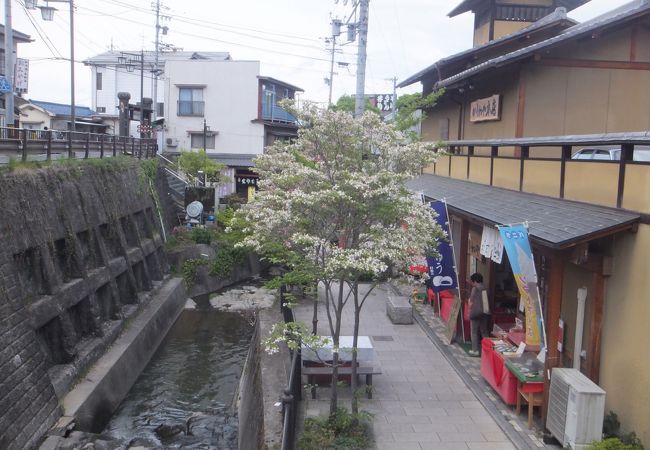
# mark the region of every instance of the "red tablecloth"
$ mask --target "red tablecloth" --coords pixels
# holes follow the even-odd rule
[[[481,373],[484,378],[499,395],[506,404],[515,406],[517,398],[517,378],[505,366],[504,357],[493,349],[493,341],[485,337],[482,341]]]

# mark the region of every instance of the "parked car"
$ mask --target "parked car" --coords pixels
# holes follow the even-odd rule
[[[620,147],[613,148],[601,147],[594,147],[592,148],[583,148],[572,155],[571,159],[578,160],[620,160],[621,155],[621,151]],[[650,147],[646,146],[635,146],[633,156],[633,161],[646,161],[650,162]]]

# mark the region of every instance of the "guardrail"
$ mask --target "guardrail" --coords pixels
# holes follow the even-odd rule
[[[157,144],[155,139],[149,138],[122,137],[114,135],[79,132],[51,130],[35,130],[15,128],[0,127],[0,154],[11,157],[19,156],[22,161],[35,160],[50,160],[64,157],[73,158],[102,158],[121,154],[141,158],[155,157],[157,150]]]

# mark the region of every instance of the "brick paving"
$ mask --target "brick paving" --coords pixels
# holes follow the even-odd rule
[[[378,360],[382,368],[382,374],[373,377],[373,399],[361,397],[359,408],[374,414],[372,425],[374,440],[373,450],[425,450],[436,449],[491,450],[557,448],[544,445],[536,432],[528,430],[524,411],[518,419],[512,407],[506,406],[483,380],[480,374],[479,358],[470,358],[458,345],[445,345],[442,338],[443,323],[433,316],[433,308],[425,305],[415,305],[414,312],[415,322],[410,325],[393,325],[386,315],[387,286],[379,286],[371,294],[363,308],[359,334],[370,336]],[[304,414],[308,417],[326,414],[329,409],[329,387],[319,387],[315,401],[308,395],[304,395]],[[306,301],[293,309],[298,320],[311,324],[313,306]],[[344,310],[342,335],[352,335],[353,316],[351,308]],[[325,311],[321,307],[318,326],[319,334],[329,335]],[[339,405],[349,407],[350,388],[339,388]]]

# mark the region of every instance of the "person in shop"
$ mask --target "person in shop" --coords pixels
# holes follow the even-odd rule
[[[470,276],[472,287],[468,301],[470,314],[470,324],[472,349],[468,351],[469,355],[474,356],[479,356],[480,343],[482,338],[488,336],[488,315],[484,312],[483,305],[483,297],[485,290],[483,283],[483,276],[479,273],[475,273]]]

